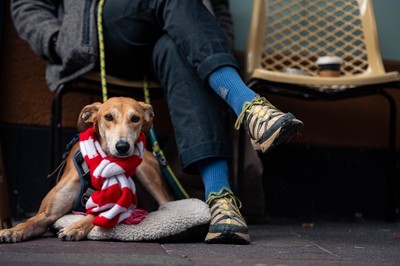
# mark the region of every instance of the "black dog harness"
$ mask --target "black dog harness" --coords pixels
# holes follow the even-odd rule
[[[73,161],[77,171],[79,175],[80,183],[80,191],[78,196],[74,202],[73,206],[72,211],[77,212],[86,212],[86,203],[95,190],[91,184],[91,180],[90,171],[79,149],[73,156]],[[67,144],[66,149],[62,157],[62,161],[58,167],[50,174],[49,173],[48,178],[52,178],[57,175],[56,183],[58,183],[60,179],[66,164],[66,160],[72,148],[79,140],[79,135],[75,137]]]
[[[78,172],[80,180],[80,192],[78,197],[75,201],[72,210],[78,212],[86,212],[86,203],[95,190],[92,186],[91,183],[91,178],[90,171],[80,151],[80,150],[74,154],[73,158],[74,164]]]

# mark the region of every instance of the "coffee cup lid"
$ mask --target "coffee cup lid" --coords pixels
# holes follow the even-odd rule
[[[334,64],[342,64],[342,59],[340,57],[334,56],[321,56],[323,57],[319,57],[316,63],[317,65]]]

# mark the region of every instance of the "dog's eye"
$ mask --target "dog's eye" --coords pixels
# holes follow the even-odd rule
[[[140,121],[140,117],[134,115],[134,116],[131,117],[131,121],[135,123],[136,123]]]
[[[112,121],[113,120],[113,116],[111,114],[107,114],[103,117],[108,121]]]

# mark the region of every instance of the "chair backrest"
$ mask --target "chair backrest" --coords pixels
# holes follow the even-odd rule
[[[283,72],[293,69],[297,69],[304,73],[308,73],[312,77],[318,76],[317,58],[323,56],[338,56],[344,61],[341,70],[343,77],[368,75],[379,75],[385,73],[380,53],[378,42],[375,18],[371,0],[254,0],[252,19],[249,34],[247,53],[246,72],[247,78],[251,77],[253,71],[258,68],[271,72]]]

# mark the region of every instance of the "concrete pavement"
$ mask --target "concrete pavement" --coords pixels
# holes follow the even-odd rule
[[[255,225],[250,225],[252,244],[243,246],[235,245],[212,245],[201,242],[175,243],[147,243],[96,241],[67,242],[59,240],[50,233],[43,237],[29,241],[15,244],[0,244],[0,266],[39,265],[281,265],[400,265],[400,223],[371,222],[343,223],[331,223],[321,222],[310,226],[296,223],[274,223]]]

